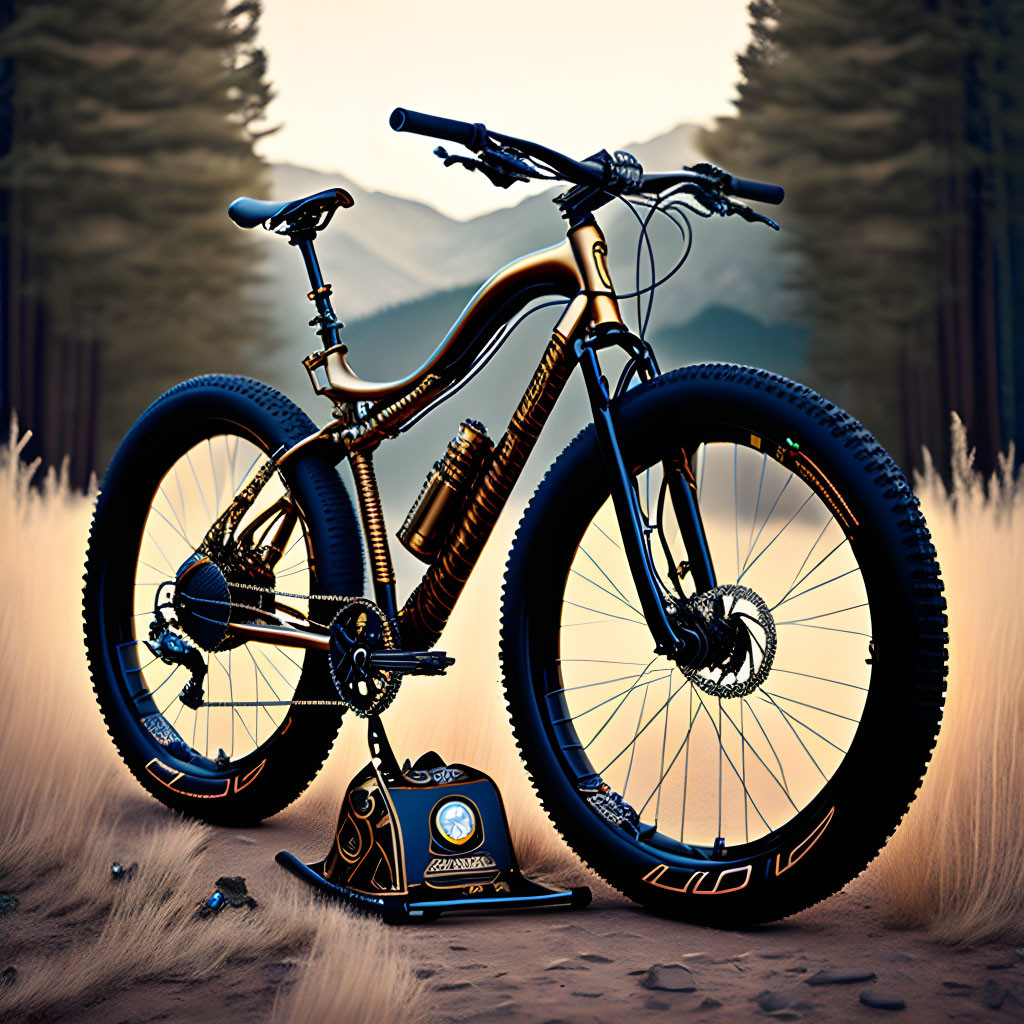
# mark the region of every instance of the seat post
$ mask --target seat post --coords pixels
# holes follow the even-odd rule
[[[318,327],[317,334],[321,336],[325,349],[340,343],[340,330],[344,326],[337,318],[331,302],[331,285],[324,283],[319,264],[313,245],[314,233],[298,232],[290,238],[290,242],[298,248],[302,256],[309,280],[311,289],[307,297],[316,304],[317,315],[309,324]]]

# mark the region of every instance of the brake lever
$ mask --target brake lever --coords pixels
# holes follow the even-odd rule
[[[450,154],[441,146],[437,146],[433,152],[435,156],[443,159],[445,168],[458,164],[463,164],[469,171],[474,171],[481,166],[480,162],[474,158],[463,155],[455,154]]]
[[[481,160],[457,154],[449,154],[443,147],[439,146],[434,151],[435,156],[442,158],[446,167],[461,164],[471,171],[480,170],[496,187],[507,188],[517,181],[527,181],[536,176],[529,164],[510,153],[501,150],[484,148],[481,152]]]
[[[754,210],[745,204],[731,200],[724,200],[728,208],[725,215],[739,214],[744,220],[752,223],[759,222],[767,225],[776,231],[780,231],[780,225],[770,218]]]

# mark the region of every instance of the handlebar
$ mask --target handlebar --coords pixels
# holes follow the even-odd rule
[[[741,199],[747,199],[773,205],[780,205],[785,197],[785,191],[781,186],[770,183],[741,178],[730,175],[725,189],[726,193]]]
[[[389,122],[392,130],[409,132],[462,145],[477,153],[493,144],[510,147],[518,153],[540,160],[565,180],[578,185],[600,188],[612,187],[615,172],[611,163],[601,163],[594,159],[581,162],[535,143],[490,131],[481,123],[472,123],[435,116],[398,107],[390,115]],[[673,186],[687,183],[704,188],[714,193],[776,205],[783,203],[785,192],[781,186],[734,176],[705,165],[680,171],[643,175],[639,181],[631,184],[628,192],[660,193]],[[617,189],[620,193],[625,190],[621,185]]]
[[[396,107],[390,116],[389,122],[392,129],[397,132],[405,131],[462,145],[477,152],[487,141],[487,128],[481,123],[470,123],[431,115]]]

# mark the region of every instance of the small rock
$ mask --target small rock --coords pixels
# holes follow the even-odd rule
[[[867,989],[860,993],[860,1002],[866,1006],[882,1010],[899,1011],[906,1008],[906,1003],[901,997],[893,993],[877,989]]]
[[[809,985],[816,986],[838,984],[848,984],[873,980],[877,977],[874,972],[861,970],[834,970],[824,969],[809,978],[805,979],[804,983]]]
[[[453,951],[467,951],[467,947],[459,945],[449,945],[449,949]]]
[[[807,973],[807,968],[802,966],[798,966],[786,969],[786,973]]]
[[[579,959],[592,963],[608,964],[614,962],[612,959],[595,953],[579,953]]]
[[[927,962],[927,958],[910,952],[902,951],[897,951],[890,956],[890,960],[894,961]]]
[[[442,992],[462,990],[472,987],[470,982],[455,982],[453,983],[446,983],[436,984],[432,987],[437,991]]]
[[[1013,968],[1019,965],[1019,961],[1007,961],[1003,962],[991,963],[986,965],[986,969],[991,971],[1008,969]]]
[[[706,997],[699,1005],[698,1009],[707,1010],[721,1008],[722,1003],[712,997]]]
[[[207,918],[218,913],[226,907],[255,909],[258,905],[256,900],[248,894],[244,877],[238,876],[223,876],[216,881],[216,888],[212,894],[200,903],[196,912],[196,917]]]
[[[943,986],[952,990],[969,990],[973,987],[969,984],[960,982],[947,980],[942,982]]]
[[[432,977],[436,974],[435,970],[428,968],[418,968],[415,972],[417,978],[422,979],[426,979]]]
[[[110,873],[112,881],[119,882],[131,880],[135,875],[139,866],[137,862],[133,862],[127,866],[116,860],[111,866]]]
[[[766,990],[759,995],[754,997],[754,1000],[762,1011],[768,1013],[772,1013],[779,1010],[786,1009],[789,1005],[789,1000],[785,997],[777,993]]]
[[[224,895],[227,905],[236,908],[244,907],[252,909],[257,907],[257,901],[247,893],[245,878],[240,876],[225,876],[217,879],[216,886]]]
[[[600,992],[571,991],[574,997],[578,997],[594,999],[599,998],[604,994]]]
[[[636,970],[628,972],[628,976],[633,976],[644,975],[648,973],[647,970],[640,969],[642,970]]]
[[[576,971],[589,970],[585,965],[572,962],[567,958],[560,958],[550,963],[544,970],[548,971],[561,970],[574,970]]]
[[[674,992],[692,992],[697,989],[689,969],[679,964],[664,965],[656,964],[649,969],[640,983],[643,987],[654,990]]]
[[[665,1011],[671,1009],[670,1004],[664,1002],[651,997],[646,1000],[645,1006],[647,1009],[657,1011]]]
[[[18,975],[17,967],[9,966],[0,971],[0,989],[6,988],[11,986],[17,981]]]
[[[0,894],[0,917],[5,916],[13,912],[18,907],[18,901],[16,897],[6,894]]]
[[[983,1004],[990,1009],[997,1010],[1001,1009],[1003,1005],[1010,993],[1008,989],[998,983],[993,979],[989,979],[985,984],[982,991],[981,998]]]
[[[1014,952],[1019,958],[1024,959],[1024,949],[1015,949]]]

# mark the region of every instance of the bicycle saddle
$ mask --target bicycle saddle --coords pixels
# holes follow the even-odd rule
[[[272,230],[285,221],[316,220],[323,213],[328,211],[332,213],[338,208],[350,208],[354,203],[352,196],[342,188],[333,188],[299,199],[283,203],[279,201],[264,201],[243,197],[233,200],[228,209],[228,216],[240,227],[248,229],[262,224]]]

